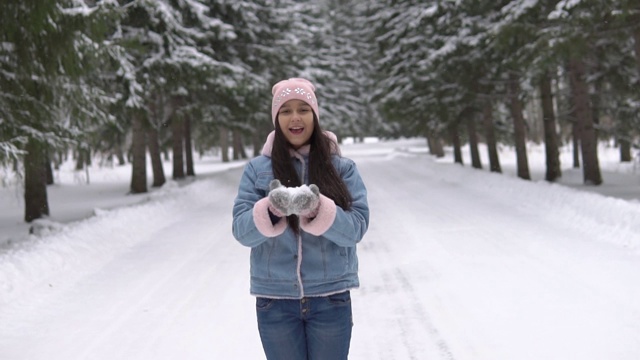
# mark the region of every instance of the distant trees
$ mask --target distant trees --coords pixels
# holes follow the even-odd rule
[[[341,136],[375,132],[375,125],[363,118],[375,113],[365,109],[370,78],[358,51],[365,45],[352,46],[357,36],[342,37],[344,29],[359,30],[346,20],[356,12],[346,3],[329,4],[307,1],[147,0],[55,0],[38,3],[11,0],[3,3],[0,18],[0,163],[24,174],[26,210],[25,220],[30,221],[49,214],[46,191],[47,169],[59,153],[72,151],[77,155],[77,170],[83,169],[94,155],[99,155],[121,164],[132,162],[130,193],[148,192],[147,151],[151,159],[154,187],[166,182],[161,153],[171,149],[174,179],[195,175],[192,152],[220,144],[225,161],[229,160],[227,143],[233,147],[234,158],[246,157],[244,147],[248,140],[257,151],[271,127],[269,112],[271,86],[280,79],[296,76],[309,76],[332,102],[322,103],[326,125],[340,125],[334,130]],[[350,14],[330,13],[333,5]],[[343,72],[335,65],[350,67],[350,71]],[[339,30],[331,25],[341,23]]]
[[[323,126],[341,137],[374,135],[387,137],[424,135],[432,155],[444,156],[443,144],[452,145],[456,162],[462,163],[462,145],[468,142],[472,167],[483,168],[478,143],[486,142],[490,171],[500,172],[499,144],[515,146],[519,178],[528,179],[527,141],[545,141],[548,182],[562,176],[558,148],[567,141],[575,143],[575,166],[582,166],[585,184],[602,183],[597,154],[598,139],[614,138],[620,146],[621,161],[629,161],[640,130],[640,5],[635,0],[503,0],[491,2],[464,1],[354,0],[295,1],[291,0],[58,0],[35,2],[9,0],[0,5],[0,162],[25,176],[25,221],[30,221],[49,214],[46,191],[51,165],[59,163],[63,153],[75,152],[80,170],[96,155],[118,164],[132,163],[130,193],[148,192],[147,152],[150,158],[153,187],[166,183],[162,159],[172,155],[174,180],[195,175],[193,156],[215,146],[219,147],[224,161],[246,157],[245,146],[251,144],[256,155],[272,126],[269,113],[271,85],[285,77],[304,76],[316,82]]]
[[[427,5],[403,0],[388,1],[380,5],[386,10],[370,18],[374,39],[378,42],[377,79],[382,86],[376,87],[376,98],[385,117],[396,122],[402,133],[408,134],[425,129],[430,136],[437,136],[457,146],[458,139],[446,139],[448,133],[455,137],[462,136],[458,129],[466,129],[473,160],[476,151],[473,145],[474,127],[467,124],[481,118],[493,171],[499,169],[493,137],[516,147],[518,177],[529,178],[526,143],[535,121],[525,110],[525,104],[536,104],[542,117],[547,155],[547,180],[552,181],[561,176],[558,147],[568,132],[561,129],[571,126],[582,163],[584,183],[596,185],[602,183],[597,154],[597,139],[613,137],[625,149],[637,138],[640,128],[639,123],[640,93],[636,90],[640,80],[638,64],[640,49],[640,4],[630,0],[533,1],[521,0],[505,0],[494,2],[458,2],[434,1]],[[626,149],[620,160],[628,161]]]

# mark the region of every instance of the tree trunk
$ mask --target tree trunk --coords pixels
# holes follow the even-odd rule
[[[573,164],[573,168],[577,169],[580,168],[580,140],[579,127],[575,118],[572,122],[572,152]]]
[[[254,130],[252,134],[253,152],[254,157],[260,155],[266,138],[269,133],[273,130],[273,126],[270,122],[266,122],[262,121],[255,125]]]
[[[425,127],[425,136],[429,150],[430,154],[439,158],[444,157],[444,150],[438,131],[428,127]]]
[[[92,155],[91,148],[89,148],[87,147],[85,151],[85,169],[86,169],[92,165]]]
[[[132,116],[132,141],[131,150],[132,176],[130,188],[130,192],[134,194],[141,193],[146,193],[148,190],[147,185],[146,162],[146,150],[145,127],[145,123],[144,114],[137,109]]]
[[[589,103],[589,96],[587,84],[584,79],[585,77],[585,66],[581,58],[573,57],[570,62],[569,76],[574,100],[576,115],[576,122],[578,128],[583,166],[583,184],[598,185],[602,184],[602,179],[599,166],[597,150],[597,144],[596,133],[593,122],[592,112]]]
[[[194,164],[193,151],[192,139],[191,134],[191,123],[190,116],[186,114],[184,121],[184,141],[186,164],[186,172],[187,176],[195,176]]]
[[[522,112],[523,108],[522,103],[519,98],[520,90],[518,75],[513,72],[510,72],[509,77],[509,92],[510,110],[513,118],[515,147],[517,160],[517,176],[522,179],[529,180],[531,179],[529,171],[526,144],[526,132],[525,123]]]
[[[184,122],[182,118],[175,113],[171,122],[172,132],[172,140],[173,162],[173,179],[181,179],[185,178],[184,165],[184,156],[183,152],[184,146]]]
[[[53,163],[53,168],[56,170],[60,170],[60,165],[62,164],[63,160],[63,155],[65,151],[66,150],[60,150],[62,151],[58,151],[54,152]]]
[[[233,159],[235,160],[246,159],[247,157],[243,144],[242,140],[242,136],[241,132],[237,129],[236,129],[232,131],[233,145]]]
[[[444,151],[444,149],[439,137],[432,131],[428,131],[426,135],[428,145],[430,154],[436,156],[437,158],[441,158],[445,156]]]
[[[46,150],[45,153],[44,165],[45,167],[45,173],[46,185],[53,185],[54,183],[54,179],[53,172],[52,163],[49,150]]]
[[[640,23],[640,5],[635,10],[634,15],[629,18],[631,27],[633,32],[634,44],[636,60],[639,72],[640,70],[640,27],[638,27],[638,23]]]
[[[220,144],[222,160],[225,163],[230,161],[229,155],[228,151],[229,151],[229,129],[223,126],[220,126]]]
[[[74,170],[76,171],[80,171],[83,169],[84,163],[83,157],[83,153],[79,147],[78,146],[78,150],[75,152],[76,158],[75,166]]]
[[[624,114],[617,119],[616,134],[616,142],[619,146],[620,158],[620,162],[631,162],[633,159],[632,149],[633,143],[633,119]]]
[[[539,86],[540,89],[544,131],[546,160],[546,171],[545,180],[552,182],[561,177],[561,171],[559,154],[558,137],[556,130],[556,123],[551,87],[551,80],[547,72],[545,73],[541,79]]]
[[[153,175],[153,180],[152,187],[160,187],[164,185],[166,181],[162,160],[159,143],[159,131],[157,126],[154,121],[148,128],[148,148],[152,167]]]
[[[454,150],[454,163],[458,163],[462,165],[464,164],[461,148],[461,143],[459,134],[459,130],[457,122],[453,122],[449,127],[450,135]]]
[[[47,195],[45,165],[45,152],[42,144],[33,139],[29,139],[26,150],[27,152],[24,159],[24,178],[25,190],[24,194],[25,206],[25,221],[29,222],[49,215],[49,208]]]
[[[118,165],[123,167],[126,163],[126,161],[124,151],[124,142],[123,135],[118,133],[117,137],[116,141],[117,141],[115,149],[114,148],[116,157],[118,160]]]
[[[473,168],[482,169],[482,165],[479,152],[478,145],[478,138],[477,136],[475,114],[473,111],[469,111],[464,120],[466,122],[469,141],[469,145],[472,165]]]
[[[77,155],[76,160],[75,171],[79,171],[83,170],[88,163],[87,159],[89,155],[87,149],[85,149],[81,144],[77,149]]]
[[[490,165],[490,171],[493,172],[501,173],[501,167],[498,153],[493,120],[493,107],[490,101],[486,101],[483,108],[483,124],[484,130],[487,146],[488,154]]]
[[[623,162],[632,162],[631,144],[628,140],[624,139],[619,139],[620,153],[620,161]]]
[[[261,131],[254,131],[251,136],[253,147],[253,156],[255,157],[261,154],[262,147],[264,140],[261,135]]]

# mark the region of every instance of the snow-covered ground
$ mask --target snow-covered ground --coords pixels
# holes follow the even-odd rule
[[[569,169],[570,151],[562,151],[564,175],[559,185],[542,182],[544,154],[541,147],[531,146],[528,153],[534,181],[515,179],[513,149],[502,148],[503,175],[452,164],[451,156],[436,160],[425,153],[424,140],[410,140],[343,145],[343,153],[356,161],[370,193],[371,227],[359,247],[361,288],[353,292],[354,328],[350,359],[589,360],[636,360],[640,358],[640,175],[628,164],[618,164],[616,150],[603,147],[600,156],[605,186],[583,187],[580,170]],[[87,173],[75,174],[68,163],[57,174],[57,184],[49,188],[51,218],[37,236],[25,236],[29,227],[21,222],[23,207],[19,186],[0,187],[0,276],[0,360],[138,359],[264,359],[255,323],[254,300],[248,293],[248,250],[237,243],[231,235],[231,208],[244,162],[223,164],[214,156],[198,160],[195,181],[169,184],[146,195],[126,195],[129,183],[129,167],[95,167],[89,170],[90,184],[85,184]]]

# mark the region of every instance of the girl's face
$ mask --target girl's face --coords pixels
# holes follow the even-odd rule
[[[303,101],[295,99],[291,99],[283,104],[278,113],[278,124],[285,137],[295,150],[308,143],[314,129],[313,112],[311,107]]]

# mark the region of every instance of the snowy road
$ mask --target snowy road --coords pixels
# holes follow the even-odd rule
[[[371,182],[370,205],[374,211],[370,235],[360,248],[364,286],[360,293],[361,306],[356,308],[360,327],[378,331],[366,332],[356,340],[358,358],[371,359],[638,359],[640,355],[640,263],[637,255],[595,240],[580,230],[580,224],[568,224],[562,219],[549,219],[549,206],[542,197],[536,203],[518,204],[518,200],[532,201],[512,192],[520,189],[483,187],[481,181],[470,187],[465,185],[470,170],[437,168],[415,163],[415,159],[396,159],[385,163],[361,162],[363,176]]]
[[[371,226],[359,249],[362,288],[353,292],[355,325],[350,358],[357,360],[390,359],[523,360],[636,360],[640,358],[640,254],[634,244],[640,244],[640,205],[540,183],[532,183],[451,165],[438,164],[422,154],[398,153],[345,152],[356,161],[369,190]],[[263,359],[255,322],[253,299],[248,293],[248,250],[237,243],[230,234],[231,208],[241,171],[235,168],[182,188],[169,189],[144,204],[106,212],[37,244],[0,256],[0,360],[136,359]],[[36,272],[27,264],[40,262]]]

